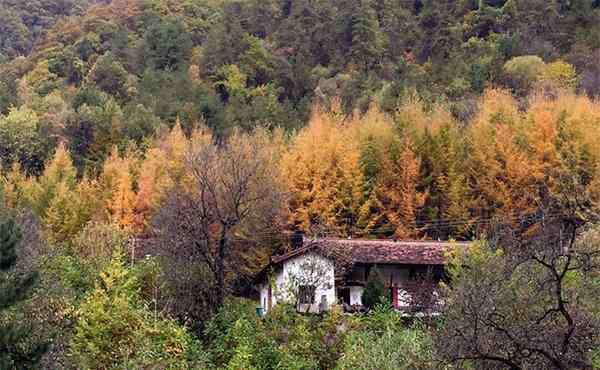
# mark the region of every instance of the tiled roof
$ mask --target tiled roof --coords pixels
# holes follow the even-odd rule
[[[340,239],[325,238],[312,240],[306,238],[302,247],[281,255],[271,257],[271,264],[277,264],[314,249],[327,254],[333,254],[348,253],[352,263],[430,265],[442,265],[446,263],[445,253],[454,246],[465,247],[470,243],[460,242],[416,241],[400,241],[357,239]]]

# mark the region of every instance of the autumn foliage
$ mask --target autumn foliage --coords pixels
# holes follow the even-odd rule
[[[399,107],[394,116],[385,115],[374,106],[363,116],[342,117],[334,112],[315,110],[308,126],[293,139],[281,165],[291,193],[290,210],[292,223],[308,231],[317,224],[337,235],[399,238],[450,237],[462,238],[481,234],[496,220],[519,222],[546,199],[564,199],[573,192],[589,202],[597,202],[598,164],[600,154],[598,141],[600,110],[595,102],[584,97],[563,93],[557,97],[534,95],[529,99],[527,110],[523,110],[510,94],[501,90],[489,90],[481,99],[478,112],[466,127],[455,121],[442,104],[427,108],[420,101],[410,101]]]
[[[519,222],[545,200],[550,198],[594,203],[598,201],[600,177],[600,108],[594,100],[568,93],[553,97],[532,94],[524,111],[509,93],[501,90],[489,90],[481,98],[478,111],[470,122],[461,125],[442,105],[427,106],[417,99],[409,100],[392,115],[381,112],[375,104],[364,114],[343,115],[338,109],[315,108],[307,126],[285,141],[280,133],[271,136],[269,144],[277,154],[273,165],[283,180],[286,190],[287,223],[289,227],[327,235],[407,239],[422,238],[468,238],[483,234],[495,220]],[[173,129],[159,136],[146,151],[113,148],[98,176],[77,173],[66,146],[59,146],[40,177],[29,177],[16,165],[3,175],[4,200],[10,205],[29,204],[44,221],[53,240],[64,241],[73,237],[92,219],[107,221],[127,231],[138,234],[147,232],[152,219],[164,198],[176,183],[185,183],[186,173],[184,161],[193,139],[184,133],[179,123]],[[581,199],[570,199],[571,194],[577,194]]]

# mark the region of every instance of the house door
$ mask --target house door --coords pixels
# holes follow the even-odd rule
[[[350,289],[348,288],[340,288],[338,291],[338,296],[342,304],[343,303],[350,305]]]
[[[394,308],[398,308],[398,289],[396,285],[392,285],[390,289],[391,289],[391,301]]]

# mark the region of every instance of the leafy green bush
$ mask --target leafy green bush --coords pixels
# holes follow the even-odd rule
[[[560,60],[549,64],[548,64],[545,69],[541,77],[544,81],[550,81],[557,84],[558,86],[569,89],[573,89],[577,86],[578,82],[578,77],[574,66],[570,64]]]
[[[276,306],[264,319],[256,316],[254,302],[242,299],[229,299],[221,311],[216,314],[207,326],[206,334],[210,343],[209,348],[210,356],[216,368],[236,369],[304,369],[333,368],[341,354],[345,332],[340,330],[341,326],[346,328],[352,323],[345,323],[346,318],[339,309],[334,308],[323,317],[298,313],[292,306],[283,304]]]
[[[439,368],[435,362],[432,339],[425,329],[417,324],[407,328],[403,327],[398,313],[386,305],[379,305],[362,320],[362,327],[349,333],[345,339],[344,352],[337,364],[336,369],[343,370],[347,369],[360,370],[431,369]]]
[[[515,57],[506,62],[503,68],[510,86],[519,94],[525,94],[540,78],[544,72],[545,68],[545,63],[539,56],[527,55],[525,56],[521,56]]]
[[[208,349],[213,363],[221,366],[228,363],[231,359],[233,350],[237,344],[235,338],[236,332],[234,328],[238,321],[245,322],[251,324],[255,332],[258,325],[256,318],[255,308],[255,304],[251,301],[243,299],[231,298],[225,302],[223,307],[208,323],[205,330],[205,334],[210,344]]]

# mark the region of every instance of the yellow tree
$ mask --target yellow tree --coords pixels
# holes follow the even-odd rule
[[[351,234],[358,217],[361,196],[362,174],[360,167],[360,149],[358,143],[352,136],[346,121],[334,114],[316,108],[307,127],[300,132],[282,158],[282,169],[283,177],[287,184],[290,195],[288,204],[291,218],[291,223],[305,230],[309,230],[316,225],[322,225],[336,234],[347,235]]]
[[[7,174],[0,174],[0,188],[2,192],[3,199],[0,200],[0,204],[2,202],[8,207],[13,208],[17,208],[25,204],[30,198],[29,193],[32,187],[32,180],[27,178],[26,174],[21,169],[19,164],[15,163]]]
[[[525,115],[526,135],[528,152],[536,165],[538,177],[537,181],[543,184],[549,195],[555,198],[582,203],[587,200],[588,195],[593,195],[593,188],[597,172],[597,167],[600,160],[600,145],[598,141],[600,134],[600,128],[597,123],[600,119],[600,110],[594,102],[583,96],[577,96],[571,93],[564,93],[553,99],[549,99],[543,95],[535,96],[531,99],[529,108]]]
[[[489,100],[499,96],[508,102],[498,110],[494,112],[488,106],[470,127],[468,139],[471,149],[468,167],[468,174],[473,186],[472,190],[475,197],[474,202],[474,207],[480,222],[487,222],[489,218],[496,216],[512,221],[530,211],[535,204],[537,199],[536,179],[540,176],[530,158],[524,150],[522,133],[520,129],[521,119],[517,116],[506,115],[506,110],[516,109],[516,103],[511,101],[504,93],[494,92],[489,94],[483,100],[482,107],[494,103]]]
[[[65,243],[74,239],[85,226],[97,213],[101,205],[97,183],[88,179],[84,179],[73,189],[69,188],[67,184],[63,182],[59,183],[54,196],[51,200],[44,219],[49,241],[55,244]]]
[[[135,223],[137,229],[144,229],[147,225],[148,221],[155,211],[163,197],[174,184],[181,179],[184,173],[184,156],[190,141],[184,136],[179,120],[169,134],[159,140],[154,147],[148,150],[141,164],[138,182],[138,190],[135,201],[136,219]]]
[[[140,174],[138,182],[138,190],[135,201],[136,217],[135,225],[139,228],[144,228],[148,220],[158,204],[165,189],[169,187],[171,182],[166,169],[167,155],[161,148],[152,148],[147,151],[140,168]]]
[[[133,175],[137,162],[134,154],[129,150],[124,156],[120,156],[117,148],[114,148],[111,154],[104,164],[101,181],[104,191],[105,201],[105,205],[109,220],[124,229],[133,231],[135,224],[135,201],[136,195],[134,191]]]
[[[123,172],[116,180],[112,192],[111,197],[108,203],[107,207],[110,214],[111,220],[125,230],[132,230],[135,225],[135,216],[134,212],[135,196],[131,174],[127,172]]]
[[[386,165],[386,158],[391,147],[398,137],[394,124],[390,117],[382,112],[376,105],[372,105],[363,117],[355,116],[351,126],[353,138],[360,144],[360,166],[362,173],[362,191],[363,191],[356,232],[362,236],[380,237],[393,234],[384,213],[382,204],[375,191]]]
[[[96,182],[85,178],[78,182],[76,170],[69,154],[64,145],[60,144],[57,148],[53,158],[47,164],[42,176],[36,180],[28,179],[25,184],[25,196],[36,214],[40,217],[47,232],[49,240],[56,244],[70,241],[100,209],[100,193]]]
[[[419,230],[416,220],[418,209],[423,206],[425,199],[425,194],[417,190],[420,173],[420,162],[412,148],[412,143],[406,138],[398,141],[391,146],[387,154],[383,159],[382,169],[378,178],[375,193],[383,213],[387,220],[394,237],[404,239],[419,237]]]
[[[527,111],[517,114],[517,105],[500,92],[489,92],[482,106],[487,114],[480,115],[471,127],[469,137],[472,150],[469,162],[473,191],[477,195],[479,216],[485,219],[496,216],[506,221],[516,222],[535,211],[541,206],[559,209],[561,200],[586,193],[599,158],[597,141],[599,130],[592,122],[597,122],[598,117],[588,99],[569,94],[550,99],[541,95],[531,97]],[[504,100],[503,108],[498,107],[498,100]]]
[[[56,194],[58,187],[62,184],[69,189],[74,189],[77,183],[77,171],[73,164],[70,154],[62,142],[57,148],[53,157],[46,165],[45,169],[41,177],[35,182],[32,185],[31,191],[29,193],[29,200],[34,210],[39,216],[43,218],[48,207],[52,199]]]
[[[460,126],[445,106],[441,104],[435,104],[431,110],[427,110],[421,100],[417,98],[412,98],[398,108],[395,118],[401,130],[413,140],[415,153],[421,163],[420,173],[417,187],[426,193],[426,199],[417,217],[419,226],[429,237],[445,239],[449,237],[464,238],[469,234],[471,222],[470,211],[470,203],[467,180],[464,174],[464,163],[467,156],[467,152]]]

